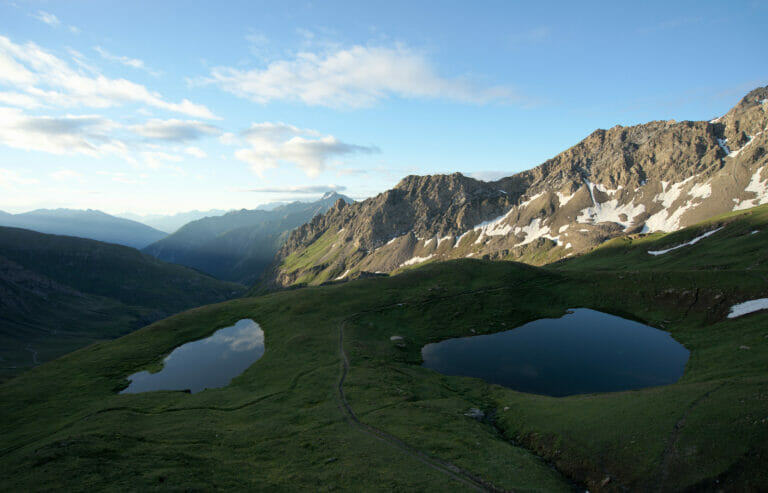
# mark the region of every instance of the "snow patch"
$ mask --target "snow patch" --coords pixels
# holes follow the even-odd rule
[[[566,225],[561,226],[558,231],[559,233],[563,233],[564,232],[569,228],[569,224],[564,224]]]
[[[520,203],[519,206],[521,208],[525,207],[535,200],[545,194],[543,193],[545,192],[538,192],[540,193],[534,195],[527,200],[523,202]]]
[[[692,245],[705,238],[717,232],[723,228],[721,227],[705,233],[687,242],[667,249],[655,251],[647,251],[651,255],[658,256],[683,247]]]
[[[713,124],[718,122],[722,119],[722,115],[721,117],[718,117],[709,121],[710,124]]]
[[[680,207],[671,214],[670,214],[668,209],[663,209],[653,215],[647,219],[641,233],[646,233],[659,231],[670,232],[680,229],[680,220],[683,214],[689,210],[693,205],[690,201],[685,205]]]
[[[515,246],[521,246],[530,243],[539,238],[543,237],[552,240],[558,245],[560,241],[559,237],[553,237],[549,234],[550,230],[549,226],[543,226],[541,218],[534,218],[526,227],[519,228],[521,232],[525,233],[526,237],[524,241],[516,244]]]
[[[476,239],[475,244],[479,244],[483,240],[485,236],[506,236],[512,231],[512,227],[508,224],[503,224],[504,222],[513,211],[514,207],[503,215],[491,220],[483,222],[473,227],[473,230],[480,231],[480,236]]]
[[[347,269],[343,274],[334,279],[335,280],[341,280],[345,278],[350,272],[350,269]]]
[[[733,305],[730,310],[730,312],[727,316],[727,318],[735,318],[747,314],[761,310],[768,309],[768,298],[762,298],[744,302],[739,304]]]
[[[572,248],[572,244],[569,242],[565,245],[565,249],[569,249]]]
[[[662,193],[658,194],[654,197],[654,202],[661,202],[664,208],[669,208],[677,200],[681,193],[683,187],[686,183],[694,178],[694,175],[680,182],[676,183],[670,186],[667,191],[668,182],[661,181],[663,190]]]
[[[443,242],[453,238],[452,234],[447,236],[437,239],[437,246],[439,249],[440,244]]]
[[[748,141],[739,149],[730,153],[729,156],[734,158],[738,156],[740,152],[741,152],[754,141],[755,138],[759,136],[764,132],[762,131],[759,132],[753,136],[748,136]]]
[[[423,246],[426,247],[433,241],[434,241],[434,238],[430,238],[425,241]]]
[[[575,195],[575,193],[565,196],[567,195],[560,193],[562,192],[556,192],[556,194],[558,198],[560,207],[562,207],[566,205]]]
[[[730,155],[731,152],[727,144],[727,138],[725,139],[717,138],[718,144],[721,148],[726,154],[726,155]]]
[[[472,230],[469,230],[464,233],[457,238],[455,244],[454,243],[454,248],[456,248],[460,245],[463,238],[474,231],[474,229],[470,229]]]
[[[410,259],[400,264],[400,267],[408,266],[413,265],[424,262],[434,257],[434,254],[431,254],[426,257],[419,257],[417,256]]]
[[[736,204],[733,209],[734,211],[746,209],[758,206],[763,204],[768,203],[768,176],[765,181],[761,181],[761,174],[765,167],[765,166],[757,169],[753,175],[749,183],[745,189],[746,192],[752,192],[756,194],[756,198],[744,200]]]
[[[613,190],[608,188],[601,184],[591,184],[589,185],[600,191],[607,194],[611,195],[615,195],[619,190],[623,188],[622,186],[619,186],[618,189]]]
[[[711,197],[712,190],[709,182],[701,184],[697,184],[692,187],[688,193],[692,197],[704,199]]]
[[[595,224],[603,222],[613,222],[621,225],[626,231],[633,223],[635,218],[645,211],[645,207],[643,204],[635,205],[631,202],[623,205],[619,205],[618,200],[614,199],[601,203],[597,203],[592,207],[588,207],[582,210],[577,218],[577,222],[585,224]],[[625,215],[627,220],[622,220],[621,215]]]

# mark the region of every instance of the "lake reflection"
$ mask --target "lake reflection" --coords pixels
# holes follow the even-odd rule
[[[159,390],[189,390],[194,393],[210,388],[216,388],[228,385],[233,378],[239,375],[260,358],[264,352],[264,333],[257,323],[249,319],[242,319],[232,326],[218,330],[208,338],[186,343],[173,350],[165,359],[163,369],[155,374],[144,371],[133,374],[128,377],[131,382],[129,386],[119,393],[135,393]]]
[[[475,377],[524,392],[557,396],[586,393],[619,391],[674,383],[682,376],[690,352],[672,338],[668,333],[643,324],[600,312],[582,308],[571,310],[559,319],[540,319],[508,331],[486,335],[452,339],[425,345],[422,349],[423,366],[447,375]]]

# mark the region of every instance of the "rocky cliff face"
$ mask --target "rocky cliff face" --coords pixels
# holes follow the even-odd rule
[[[493,182],[483,182],[460,175],[407,176],[393,189],[355,205],[337,202],[327,213],[296,229],[279,250],[268,283],[282,287],[301,282],[316,283],[378,273],[389,273],[427,261],[464,257],[519,260],[539,265],[589,250],[610,238],[620,235],[676,230],[720,213],[752,207],[768,202],[768,86],[754,90],[725,115],[709,122],[654,121],[643,125],[597,130],[578,144],[533,169]]]

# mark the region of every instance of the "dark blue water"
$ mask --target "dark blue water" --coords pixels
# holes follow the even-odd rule
[[[218,330],[208,338],[187,343],[175,349],[165,358],[163,369],[155,374],[144,371],[133,374],[128,377],[131,382],[129,386],[119,393],[135,393],[159,390],[189,390],[194,393],[210,388],[224,387],[236,376],[238,376],[262,356],[264,352],[264,334],[258,324],[249,319],[242,319],[232,326]]]
[[[683,374],[690,352],[671,337],[668,333],[643,324],[593,310],[580,308],[572,310],[559,319],[541,319],[501,333],[452,339],[427,345],[422,348],[423,365],[446,375],[475,377],[519,391],[554,396],[601,392],[609,392],[670,384],[676,382]]]

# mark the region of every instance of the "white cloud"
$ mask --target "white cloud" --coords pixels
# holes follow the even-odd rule
[[[223,90],[259,103],[265,103],[275,100],[300,101],[309,105],[356,108],[370,106],[387,97],[441,99],[480,104],[495,102],[507,103],[521,100],[510,87],[482,87],[461,78],[448,79],[438,75],[422,54],[413,51],[402,45],[391,47],[357,45],[347,49],[338,49],[320,54],[307,52],[298,53],[293,59],[273,61],[265,69],[242,70],[229,67],[219,67],[212,70],[210,77],[200,82],[218,84]]]
[[[166,166],[170,162],[179,162],[183,161],[183,157],[159,151],[143,151],[141,154],[147,167],[151,169],[159,169]]]
[[[51,26],[55,27],[60,25],[60,20],[53,14],[41,10],[32,16],[42,22]]]
[[[221,144],[229,146],[241,145],[242,141],[238,137],[232,133],[227,132],[222,134],[218,139]]]
[[[153,119],[143,124],[131,126],[130,129],[141,136],[151,139],[178,142],[196,140],[209,135],[218,135],[221,131],[216,127],[196,120],[188,121],[173,119],[165,120]]]
[[[277,167],[279,162],[285,162],[297,164],[308,176],[316,176],[325,169],[326,161],[333,156],[355,153],[368,153],[379,152],[375,147],[368,147],[349,144],[342,142],[330,135],[324,136],[315,130],[303,129],[283,123],[264,122],[251,125],[250,129],[243,133],[244,140],[249,144],[250,148],[237,150],[234,156],[240,160],[249,163],[253,171],[260,176],[265,170]]]
[[[176,113],[184,114],[195,118],[218,119],[206,106],[194,103],[186,99],[176,103],[166,101],[160,94],[150,91],[143,85],[124,79],[112,79],[90,69],[75,70],[64,60],[46,51],[32,42],[22,45],[13,43],[9,38],[0,35],[0,84],[11,85],[15,90],[3,93],[3,101],[7,103],[14,101],[22,103],[22,107],[33,107],[31,99],[39,106],[70,108],[75,107],[106,108],[129,104],[142,104]],[[79,66],[81,61],[77,56],[73,59]]]
[[[203,150],[198,147],[193,146],[189,146],[184,149],[184,152],[189,155],[197,158],[202,159],[207,157],[207,153]]]
[[[142,60],[128,57],[115,55],[111,53],[99,46],[95,46],[94,49],[103,59],[130,67],[136,69],[143,70],[155,76],[161,75],[157,72],[152,70],[145,66],[144,62]]]
[[[107,134],[118,125],[97,115],[66,115],[61,117],[41,116],[29,116],[17,109],[0,107],[0,142],[10,147],[31,151],[41,151],[56,154],[83,154],[91,156],[100,156],[112,154],[127,156],[128,147],[122,141],[110,138]]]
[[[0,187],[5,188],[11,188],[18,185],[33,185],[38,183],[38,180],[24,177],[17,172],[13,170],[6,169],[0,168]]]

